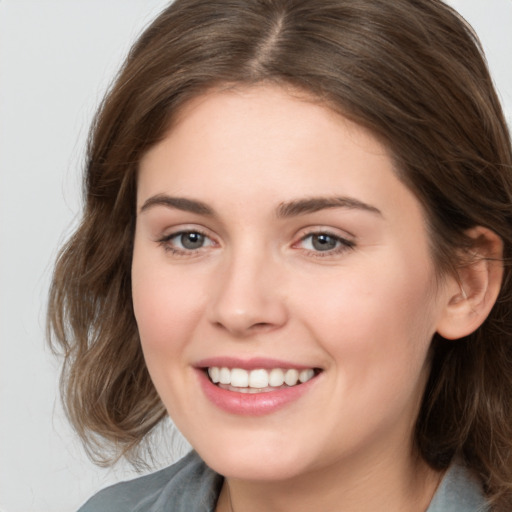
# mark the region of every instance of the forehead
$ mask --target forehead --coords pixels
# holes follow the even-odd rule
[[[232,179],[246,180],[265,176],[269,183],[278,176],[288,177],[290,188],[300,180],[309,181],[311,186],[322,184],[323,170],[338,170],[340,175],[357,174],[360,181],[370,179],[369,187],[373,181],[371,170],[383,167],[394,174],[393,162],[388,149],[369,132],[302,92],[275,86],[261,85],[254,87],[211,91],[192,100],[184,106],[161,142],[147,152],[141,161],[140,170],[141,178],[159,169],[161,175],[167,173],[167,181],[179,187],[182,181],[202,181],[212,178],[219,180],[229,172]],[[147,180],[142,178],[139,182],[139,190]]]

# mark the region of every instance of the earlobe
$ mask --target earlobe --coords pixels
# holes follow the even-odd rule
[[[467,260],[457,269],[457,275],[448,278],[446,283],[447,297],[446,305],[437,327],[438,334],[447,339],[457,339],[468,335],[475,331],[485,321],[496,301],[500,290],[503,274],[503,244],[501,238],[491,230],[481,227],[476,227],[467,232],[468,236],[474,241],[470,251],[462,257]]]

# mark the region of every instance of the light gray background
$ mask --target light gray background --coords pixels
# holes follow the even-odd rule
[[[108,483],[132,474],[125,466],[112,470],[100,470],[89,462],[63,418],[57,396],[58,365],[44,345],[45,304],[52,264],[58,248],[73,226],[80,209],[80,170],[88,126],[96,106],[133,40],[140,31],[168,1],[164,0],[0,0],[0,512],[62,512],[75,510],[94,491]],[[452,4],[472,23],[482,39],[508,118],[512,122],[512,0],[451,0]]]

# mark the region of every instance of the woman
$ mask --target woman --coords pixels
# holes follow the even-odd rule
[[[152,475],[108,489],[90,500],[82,510],[198,510],[223,512],[288,510],[505,511],[512,507],[510,285],[508,262],[512,240],[512,152],[506,124],[475,35],[454,11],[438,0],[177,0],[141,35],[102,106],[92,130],[86,176],[86,205],[81,225],[59,257],[51,293],[50,328],[66,354],[63,387],[69,416],[92,453],[101,461],[109,460],[104,444],[114,447],[111,460],[123,455],[136,459],[139,444],[168,413],[195,450],[178,464]]]

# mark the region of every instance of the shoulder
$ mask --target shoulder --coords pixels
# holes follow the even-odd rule
[[[470,470],[461,464],[455,463],[449,469],[445,475],[427,511],[426,512],[489,512],[489,505],[483,493],[481,484],[475,476],[470,471]]]
[[[94,496],[81,507],[78,512],[162,512],[166,511],[179,512],[212,512],[214,508],[222,482],[222,477],[209,468],[205,464],[195,452],[191,452],[177,463],[169,467],[152,474],[114,485],[103,490]]]

